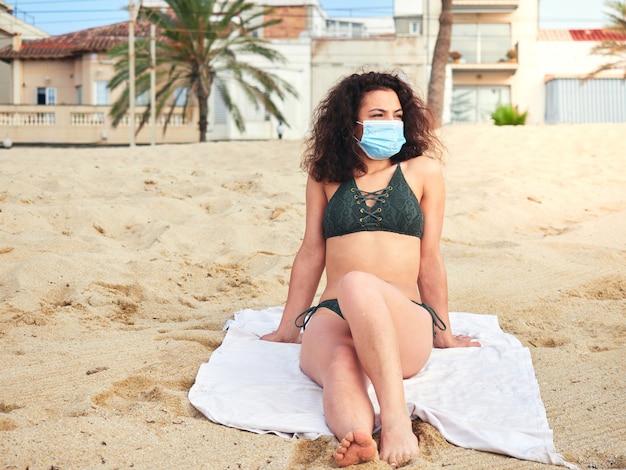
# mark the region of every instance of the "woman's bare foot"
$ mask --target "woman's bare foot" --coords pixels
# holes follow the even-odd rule
[[[392,467],[397,468],[407,464],[411,460],[415,458],[419,455],[419,447],[418,440],[412,430],[410,423],[409,426],[404,426],[396,425],[386,429],[381,430],[381,448],[380,459],[388,462]]]
[[[361,463],[373,460],[377,457],[377,446],[370,433],[364,430],[358,430],[353,432],[349,432],[340,443],[334,455],[334,457],[339,467],[344,467]]]

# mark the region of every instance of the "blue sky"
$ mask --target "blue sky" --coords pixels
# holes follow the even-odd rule
[[[53,36],[82,29],[128,20],[128,12],[123,9],[129,5],[129,0],[3,0],[18,9],[18,17],[32,23]],[[580,29],[600,27],[607,22],[603,10],[604,0],[540,0],[540,23],[542,28]],[[319,0],[330,16],[384,16],[392,14],[393,0]]]

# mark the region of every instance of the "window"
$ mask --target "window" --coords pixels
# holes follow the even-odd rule
[[[108,81],[95,81],[95,105],[110,105],[110,96],[108,86]]]
[[[56,88],[46,87],[38,87],[37,92],[36,101],[37,105],[56,105]]]
[[[176,106],[183,106],[186,104],[188,97],[189,92],[189,88],[185,87],[177,87],[174,92],[175,107]]]
[[[224,99],[218,89],[216,88],[214,93],[211,94],[211,96],[214,96],[215,124],[218,125],[222,125],[227,123],[227,117],[228,111]]]
[[[450,49],[460,52],[464,62],[473,63],[493,63],[505,60],[506,54],[511,47],[511,25],[507,23],[490,23],[468,24],[455,23],[452,28],[452,35]]]
[[[510,88],[507,86],[458,86],[453,88],[451,109],[452,123],[480,123],[491,122],[491,115],[498,105],[505,105],[510,103]]]
[[[411,21],[409,24],[409,33],[412,35],[420,35],[422,34],[421,27],[421,22],[419,21]]]
[[[82,85],[78,85],[77,87],[76,85],[76,96],[78,106],[83,104],[83,89]]]
[[[347,22],[343,21],[339,21],[338,24],[338,35],[341,37],[350,37],[350,24]]]
[[[147,106],[149,103],[150,98],[149,93],[149,91],[147,90],[138,95],[135,100],[135,104],[138,106]]]
[[[366,37],[366,32],[365,27],[363,23],[329,19],[326,22],[327,35],[331,37]]]

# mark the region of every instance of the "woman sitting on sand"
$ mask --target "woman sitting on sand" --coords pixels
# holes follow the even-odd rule
[[[287,301],[278,330],[262,338],[271,341],[302,343],[300,365],[306,375],[323,387],[323,404],[327,424],[340,442],[334,456],[338,465],[342,467],[380,458],[395,467],[403,465],[419,454],[419,448],[405,403],[403,380],[418,373],[428,360],[433,347],[479,346],[467,336],[453,336],[449,327],[446,273],[439,246],[444,214],[445,191],[440,162],[423,154],[438,149],[426,106],[414,93],[409,84],[394,74],[370,72],[348,76],[338,83],[318,107],[302,165],[309,175],[306,188],[306,226],[303,240],[293,264]],[[374,409],[366,391],[372,382],[380,407],[381,443],[379,454],[373,437]],[[325,268],[327,281],[318,305],[310,308]]]

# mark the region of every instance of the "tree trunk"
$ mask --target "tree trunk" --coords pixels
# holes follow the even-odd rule
[[[450,44],[451,40],[452,18],[452,0],[442,0],[442,11],[439,20],[439,30],[434,50],[428,92],[428,102],[434,117],[436,126],[439,127],[442,125],[444,101],[446,64],[448,63]]]
[[[208,93],[206,93],[202,90],[203,91],[198,91],[197,95],[199,111],[199,142],[206,142],[207,123],[208,109]]]

